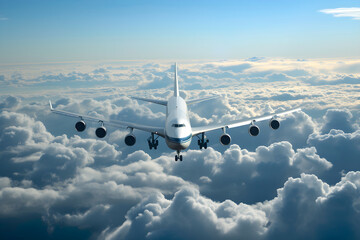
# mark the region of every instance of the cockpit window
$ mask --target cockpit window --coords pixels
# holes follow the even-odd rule
[[[181,127],[185,127],[185,124],[172,124],[172,127],[176,127],[177,128]]]

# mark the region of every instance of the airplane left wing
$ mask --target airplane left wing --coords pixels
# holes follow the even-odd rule
[[[156,134],[162,137],[165,137],[165,133],[164,128],[151,126],[148,125],[138,124],[130,122],[111,120],[106,120],[81,114],[69,112],[61,110],[57,110],[53,108],[51,101],[49,101],[50,109],[53,113],[61,115],[80,119],[94,122],[103,123],[110,126],[121,128],[125,128],[136,129]]]
[[[275,117],[280,116],[299,111],[301,110],[301,108],[298,108],[294,109],[278,113],[261,117],[244,120],[237,120],[231,121],[227,123],[223,123],[205,126],[199,127],[194,127],[192,128],[192,132],[193,136],[218,129],[222,129],[233,128],[251,124],[251,123],[258,122],[266,120],[269,120]]]

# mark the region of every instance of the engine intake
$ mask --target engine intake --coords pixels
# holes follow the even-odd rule
[[[229,134],[224,133],[224,134],[220,136],[220,143],[223,145],[229,145],[231,141],[231,138]]]
[[[250,129],[248,130],[250,135],[253,136],[257,136],[259,134],[260,130],[258,126],[256,125],[252,125],[248,128]]]
[[[75,125],[76,130],[79,132],[83,132],[86,128],[86,124],[83,120],[79,120],[81,121],[78,121]]]
[[[129,134],[125,136],[125,144],[128,146],[133,146],[136,142],[136,138],[133,134]]]
[[[280,122],[276,119],[271,119],[269,123],[270,128],[271,128],[275,130],[279,128],[280,126]]]
[[[100,138],[104,138],[106,136],[107,132],[105,127],[104,126],[100,126],[102,127],[97,128],[95,132],[97,137]]]

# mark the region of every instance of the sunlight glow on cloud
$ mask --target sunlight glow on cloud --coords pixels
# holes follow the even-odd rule
[[[355,20],[360,20],[360,8],[356,7],[351,7],[353,8],[344,8],[326,9],[321,10],[319,11],[326,14],[330,14],[334,16],[335,17],[350,17],[354,19]]]

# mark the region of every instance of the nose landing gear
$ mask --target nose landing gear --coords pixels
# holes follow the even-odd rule
[[[183,159],[181,154],[180,156],[180,151],[177,151],[177,155],[175,155],[175,161],[179,161],[178,160],[182,161]]]
[[[154,133],[151,133],[151,136],[147,139],[150,151],[153,147],[156,151],[158,144],[158,139],[157,141],[158,135],[155,139]]]
[[[204,148],[207,149],[207,143],[209,142],[208,138],[207,140],[204,133],[201,134],[201,140],[198,135],[198,139],[199,137],[198,144],[200,149]]]

